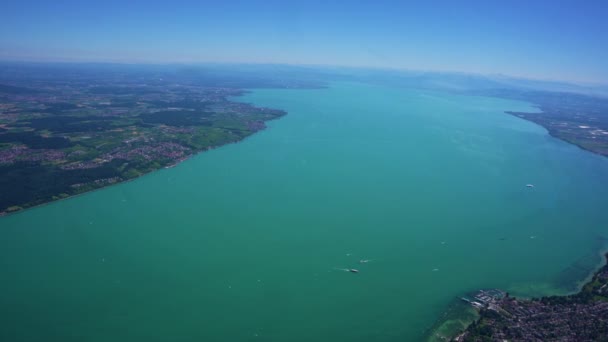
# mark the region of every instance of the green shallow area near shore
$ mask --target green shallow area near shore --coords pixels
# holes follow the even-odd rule
[[[452,336],[454,341],[528,341],[532,340],[591,341],[605,340],[608,336],[608,264],[605,264],[588,279],[577,293],[557,296],[545,296],[538,298],[525,299],[512,297],[500,291],[479,291],[475,297],[475,302],[471,302],[479,311],[476,319],[472,320],[464,329],[452,329],[451,334],[440,336],[441,330],[437,329],[432,338],[448,339],[442,336]],[[450,321],[446,321],[445,325],[449,325]],[[490,292],[490,297],[484,296]],[[608,253],[604,257],[608,260]]]
[[[525,102],[346,83],[334,83],[327,89],[259,89],[236,99],[259,106],[285,110],[289,114],[269,123],[267,129],[237,143],[209,151],[170,168],[146,175],[133,181],[0,218],[0,292],[1,314],[0,340],[13,341],[371,341],[423,341],[442,317],[450,318],[450,304],[466,293],[485,288],[500,288],[522,297],[569,292],[599,265],[608,234],[605,205],[608,194],[608,160],[549,136],[544,128],[508,114],[503,111],[531,112],[535,110]],[[343,271],[352,268],[360,270],[357,274]]]
[[[465,303],[460,299],[454,299],[454,301],[448,305],[442,317],[440,317],[437,323],[433,328],[429,330],[427,342],[432,342],[447,341],[464,331],[472,323],[479,319],[479,314],[473,307]]]

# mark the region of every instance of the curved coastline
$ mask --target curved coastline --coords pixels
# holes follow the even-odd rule
[[[426,338],[427,342],[448,341],[463,341],[464,337],[473,325],[477,324],[483,317],[480,313],[479,309],[466,305],[470,309],[476,314],[472,315],[470,310],[463,310],[463,306],[462,302],[459,298],[455,298],[453,303],[448,305],[443,315],[449,315],[449,312],[455,310],[460,312],[447,319],[443,318],[438,318],[437,322],[430,328]],[[536,297],[517,297],[523,300],[539,300],[543,298],[556,297],[566,297],[579,295],[588,284],[603,270],[608,268],[608,245],[599,250],[597,254],[600,256],[600,262],[592,269],[587,274],[584,278],[576,282],[573,290],[559,295]],[[530,106],[538,108],[539,111],[535,113],[528,112],[524,113],[509,111],[504,111],[505,114],[509,115],[533,124],[544,129],[547,135],[554,139],[576,147],[586,153],[590,153],[595,156],[608,158],[608,155],[599,152],[563,138],[559,136],[549,127],[520,114],[540,114],[544,113],[541,105],[535,103],[531,100],[522,100],[523,102],[527,102]],[[500,99],[510,99],[509,97],[493,96],[489,96]],[[454,325],[462,327],[458,330],[454,331]],[[447,333],[442,330],[447,329]]]
[[[505,111],[506,114],[528,121],[533,123],[539,126],[544,128],[547,132],[549,136],[569,144],[577,147],[581,150],[587,152],[603,157],[608,158],[608,154],[595,150],[584,145],[580,143],[574,142],[559,136],[554,129],[551,128],[528,118],[527,116],[523,116],[522,114],[530,114],[528,113],[521,113],[517,112]],[[541,111],[542,114],[542,108]]]
[[[38,204],[20,208],[16,210],[8,210],[0,211],[0,218],[16,215],[32,209],[45,206],[53,203],[71,199],[97,191],[114,186],[137,180],[143,177],[158,171],[172,168],[205,152],[229,145],[239,143],[252,136],[267,129],[266,123],[272,121],[277,120],[288,114],[286,111],[278,109],[272,109],[280,112],[281,114],[273,118],[265,120],[261,126],[257,126],[254,132],[239,139],[234,141],[229,141],[223,144],[207,146],[206,148],[196,151],[184,157],[175,160],[168,164],[159,166],[158,168],[147,171],[132,178],[124,179],[111,183],[102,185],[98,187],[74,194],[70,194],[67,196],[54,199]],[[238,102],[247,105],[247,103],[237,101],[235,100],[253,91],[253,89],[241,89],[239,94],[228,97],[229,100],[233,102]]]
[[[578,290],[568,294],[530,298],[523,298],[511,297],[506,293],[507,297],[498,299],[493,302],[483,303],[485,306],[471,306],[477,313],[477,317],[469,322],[461,331],[451,333],[451,335],[441,335],[436,329],[429,334],[428,341],[477,341],[480,335],[491,338],[493,334],[498,333],[505,334],[502,330],[511,328],[508,323],[503,325],[495,322],[500,322],[501,318],[496,314],[505,311],[501,308],[501,304],[509,301],[517,303],[521,303],[522,307],[529,303],[538,302],[543,303],[548,302],[544,306],[548,308],[551,307],[553,302],[559,302],[560,300],[571,300],[572,304],[565,304],[573,306],[580,302],[587,303],[597,301],[606,301],[608,298],[608,290],[603,290],[608,287],[608,249],[604,249],[600,254],[602,255],[602,261],[601,265],[582,281],[578,284]],[[570,337],[578,338],[581,332],[575,331],[571,331]],[[600,316],[600,323],[608,323],[608,317],[602,320]],[[590,300],[585,299],[591,294],[595,296]],[[578,316],[584,316],[585,312],[583,308],[582,314],[579,312]],[[506,316],[501,317],[509,317],[514,312],[511,312]],[[586,312],[591,315],[588,311],[596,309],[592,307]],[[547,318],[547,324],[550,324],[550,318]],[[441,324],[450,324],[447,320]],[[604,299],[595,299],[600,296]],[[542,334],[548,332],[536,332]],[[608,333],[608,331],[604,331],[600,333]],[[513,338],[511,335],[505,337]],[[599,278],[600,283],[596,284]],[[483,329],[478,328],[481,325]],[[515,307],[519,307],[516,303]],[[488,317],[491,321],[487,321]]]

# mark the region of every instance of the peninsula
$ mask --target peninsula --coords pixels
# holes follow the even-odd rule
[[[465,331],[453,339],[453,341],[471,341],[475,342],[488,341],[549,341],[553,340],[566,341],[604,341],[608,335],[608,264],[595,273],[591,280],[584,285],[579,293],[565,296],[551,296],[527,300],[514,298],[505,293],[498,291],[481,291],[468,301],[479,310],[480,318],[469,326]]]
[[[547,129],[550,135],[579,147],[585,150],[608,157],[608,98],[567,92],[561,92],[519,89],[492,89],[475,92],[478,94],[503,98],[526,101],[535,104],[541,111],[533,113],[507,111],[506,113],[531,121]]]

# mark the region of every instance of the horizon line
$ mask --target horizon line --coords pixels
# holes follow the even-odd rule
[[[404,67],[398,67],[370,65],[346,65],[319,63],[270,62],[265,62],[253,61],[249,62],[243,61],[156,61],[142,60],[138,61],[120,60],[84,60],[54,59],[47,60],[31,59],[22,59],[4,58],[0,57],[0,63],[20,63],[43,64],[95,64],[118,65],[137,65],[160,66],[169,66],[173,65],[184,66],[211,65],[231,65],[272,66],[306,67],[311,68],[332,68],[373,70],[382,71],[391,71],[407,73],[431,73],[440,74],[471,75],[479,77],[492,78],[502,78],[516,80],[542,82],[559,83],[572,86],[597,88],[608,87],[608,82],[573,80],[559,79],[517,75],[505,73],[487,73],[470,71],[443,69],[416,69]]]

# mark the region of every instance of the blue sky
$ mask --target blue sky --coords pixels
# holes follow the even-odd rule
[[[470,72],[486,74],[502,74],[534,78],[608,84],[608,1],[570,0],[400,1],[273,1],[118,1],[4,0],[0,6],[0,60],[141,62],[151,63],[238,62],[340,65],[407,69]]]

